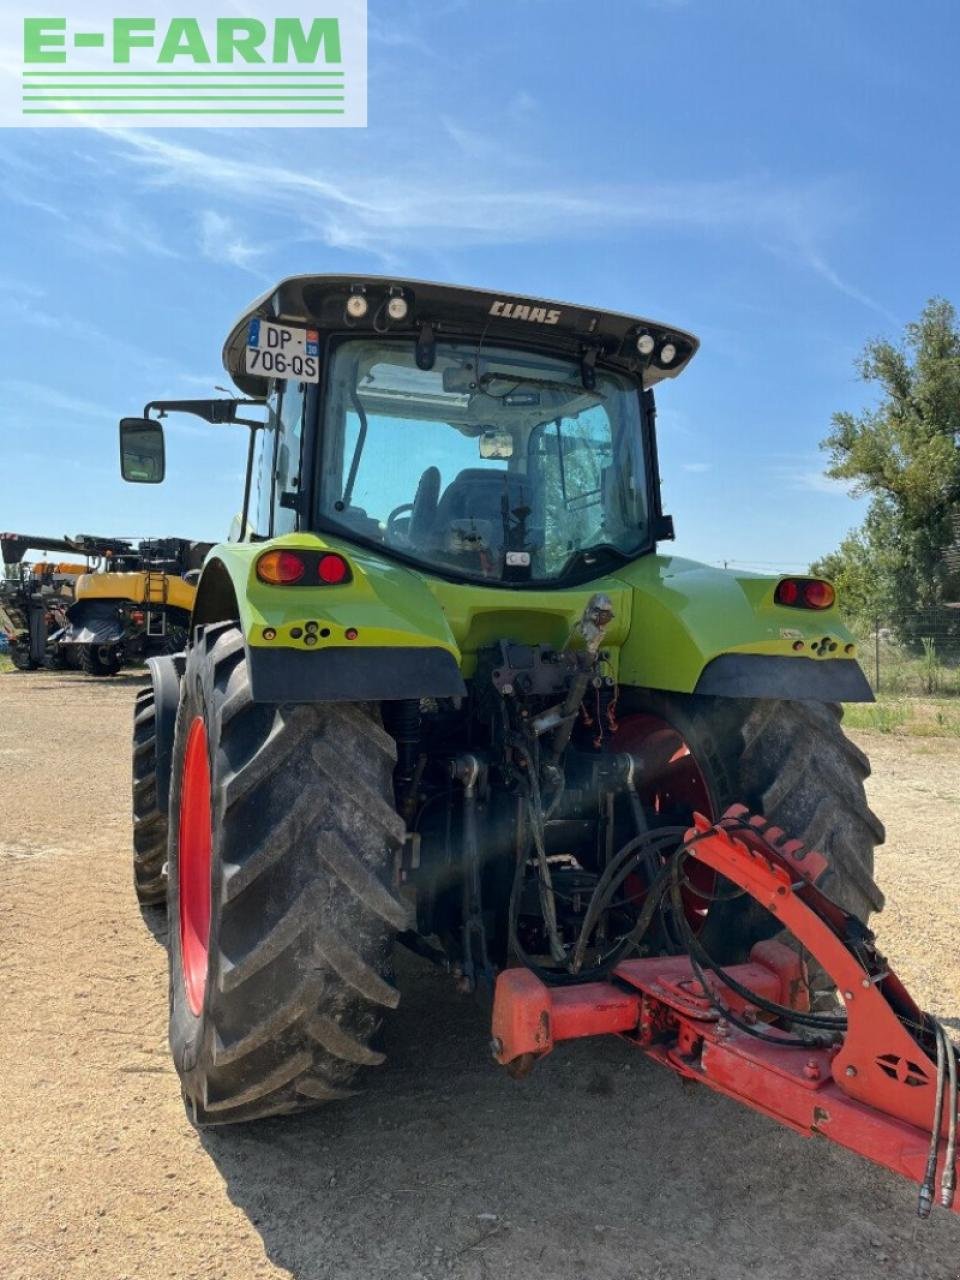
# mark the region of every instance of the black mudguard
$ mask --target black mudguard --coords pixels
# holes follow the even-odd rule
[[[185,667],[186,654],[150,657],[147,662],[155,699],[156,769],[157,809],[164,815],[168,810],[174,735],[180,692],[180,685]]]
[[[123,629],[119,611],[116,604],[110,602],[78,601],[67,610],[68,626],[60,642],[67,645],[105,645],[120,644],[123,637]]]
[[[823,659],[751,654],[725,654],[714,659],[705,667],[694,690],[696,694],[742,698],[764,698],[803,701],[832,702],[874,702],[875,697],[859,664],[852,659]]]
[[[316,652],[288,649],[269,649],[248,646],[247,651],[253,701],[268,703],[296,702],[379,701],[429,697],[458,697],[466,695],[466,689],[456,661],[449,651],[438,648],[331,648]]]

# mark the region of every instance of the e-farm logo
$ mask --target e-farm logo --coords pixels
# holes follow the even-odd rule
[[[0,26],[0,69],[3,73],[0,125],[219,127],[364,126],[366,122],[366,0],[318,0],[309,10],[295,0],[252,0],[241,8],[227,0],[156,0],[152,3],[108,5],[101,0],[22,0],[21,4],[4,2]]]

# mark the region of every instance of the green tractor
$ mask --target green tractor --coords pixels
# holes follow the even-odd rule
[[[759,904],[698,864],[654,911],[651,894],[670,851],[696,811],[713,820],[738,801],[827,856],[820,887],[863,921],[883,905],[872,863],[884,831],[864,799],[868,760],[841,732],[839,702],[873,700],[828,582],[720,571],[657,549],[674,534],[659,495],[654,388],[685,371],[699,343],[681,329],[603,310],[399,279],[308,275],[286,280],[254,303],[229,334],[223,358],[242,400],[154,402],[120,426],[123,477],[153,484],[165,476],[161,416],[176,411],[250,429],[241,539],[212,547],[200,575],[185,654],[150,658],[151,684],[136,700],[133,767],[135,882],[142,903],[169,903],[171,1046],[189,1109],[197,1123],[230,1123],[301,1110],[343,1095],[384,1060],[377,1032],[399,1000],[391,958],[398,942],[443,966],[463,991],[485,986],[516,962],[557,984],[605,975],[627,954],[672,955],[691,934],[719,964],[740,962],[779,926]],[[829,1002],[823,973],[811,977],[815,1001]]]

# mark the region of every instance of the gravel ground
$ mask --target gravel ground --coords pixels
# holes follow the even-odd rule
[[[518,1084],[488,1062],[488,1013],[431,971],[408,965],[400,975],[404,1011],[388,1034],[389,1064],[369,1094],[310,1117],[200,1134],[187,1122],[166,1048],[166,972],[161,915],[138,913],[130,883],[128,843],[128,736],[136,675],[99,683],[71,674],[0,675],[0,968],[5,1026],[0,1044],[0,1275],[5,1280],[186,1280],[190,1277],[404,1280],[538,1276],[559,1280],[717,1280],[811,1278],[959,1280],[960,1219],[938,1210],[927,1224],[917,1222],[910,1185],[827,1144],[807,1141],[705,1089],[687,1088],[619,1041],[565,1046]],[[870,800],[887,825],[889,843],[879,857],[879,880],[889,899],[879,939],[921,1002],[960,1029],[960,976],[956,940],[960,843],[960,741],[887,740],[862,734],[856,739],[874,758]]]

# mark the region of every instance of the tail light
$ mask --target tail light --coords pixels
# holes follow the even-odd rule
[[[298,582],[303,578],[306,568],[304,559],[299,555],[289,551],[275,550],[266,553],[259,558],[256,565],[257,576],[262,582],[273,585],[290,585]]]
[[[317,575],[319,580],[326,585],[335,585],[347,581],[350,573],[348,564],[344,558],[335,554],[326,554],[320,557],[317,568]]]
[[[774,600],[777,604],[792,607],[819,610],[830,608],[835,602],[836,596],[834,587],[829,583],[820,579],[804,578],[785,578],[779,582],[774,594]]]
[[[256,573],[259,581],[273,585],[331,586],[347,583],[353,579],[349,562],[343,556],[331,552],[299,551],[276,549],[263,553],[256,562]]]
[[[135,624],[139,625],[143,624],[145,617],[143,610],[133,610],[130,615],[131,619]]]

